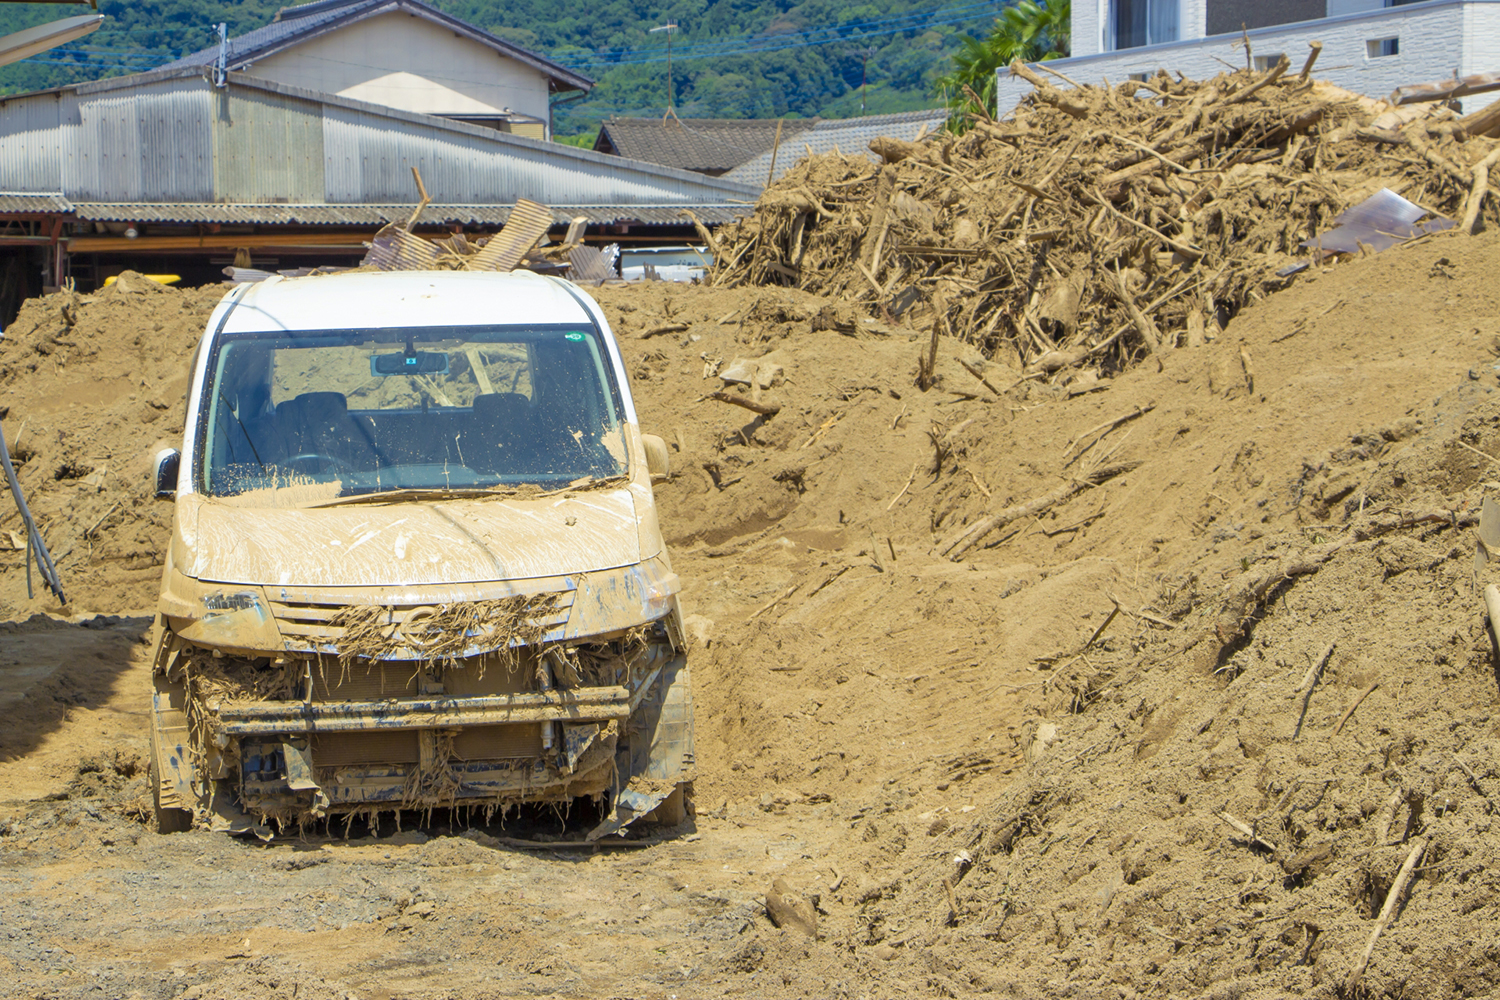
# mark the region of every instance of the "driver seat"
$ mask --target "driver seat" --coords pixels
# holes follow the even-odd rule
[[[370,445],[370,433],[360,426],[358,419],[348,414],[346,397],[341,392],[320,391],[301,394],[276,406],[276,424],[282,438],[285,459],[310,454],[342,460],[357,468],[369,469],[372,465],[373,451]]]
[[[534,464],[535,444],[529,400],[519,393],[502,392],[477,395],[474,399],[462,445],[465,460],[470,467],[482,472],[515,474],[532,471],[528,465]]]

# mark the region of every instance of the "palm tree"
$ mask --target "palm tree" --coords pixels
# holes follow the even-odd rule
[[[953,56],[954,70],[934,81],[938,92],[943,96],[954,113],[952,124],[962,131],[969,115],[979,110],[969,92],[979,96],[986,114],[995,112],[996,72],[1014,61],[1033,62],[1066,57],[1070,49],[1071,0],[1020,0],[998,16],[988,38],[982,41],[967,37],[961,39],[962,49]]]

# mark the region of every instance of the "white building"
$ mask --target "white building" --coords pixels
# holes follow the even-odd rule
[[[1072,56],[1046,65],[1083,85],[1147,78],[1161,68],[1202,80],[1247,65],[1241,41],[1247,33],[1256,66],[1269,67],[1284,53],[1298,71],[1314,40],[1324,45],[1314,74],[1349,90],[1382,99],[1399,87],[1500,71],[1500,0],[1211,0],[1072,0]],[[1031,89],[1029,85],[1001,70],[998,83],[998,107],[1005,112]],[[1500,96],[1494,91],[1462,98],[1464,112],[1476,111]]]
[[[271,24],[229,40],[224,54],[226,67],[281,85],[422,114],[433,115],[540,139],[551,139],[550,104],[552,94],[589,91],[593,80],[444,13],[421,0],[320,0],[281,10]],[[188,55],[162,68],[212,67],[221,55],[217,46]]]

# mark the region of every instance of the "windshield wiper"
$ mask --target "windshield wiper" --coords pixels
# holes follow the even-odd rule
[[[447,488],[449,487],[407,488],[357,494],[308,505],[312,508],[371,503],[456,499],[484,499],[505,498],[540,499],[556,497],[569,493],[597,490],[609,486],[618,486],[629,480],[628,476],[620,475],[599,479],[585,477],[559,489],[548,491],[538,491],[534,488],[512,486]]]
[[[510,496],[519,492],[514,488],[410,488],[358,494],[309,505],[313,507],[326,507],[365,503],[397,502],[415,500],[476,498]]]

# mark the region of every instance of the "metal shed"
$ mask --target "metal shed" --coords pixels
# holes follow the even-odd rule
[[[433,201],[419,222],[444,229],[500,226],[519,197],[553,206],[559,223],[585,215],[593,238],[648,242],[693,234],[685,208],[711,224],[748,212],[758,188],[682,170],[526,138],[478,126],[288,87],[241,73],[230,73],[226,87],[215,87],[200,67],[176,68],[0,99],[0,251],[48,252],[38,265],[42,284],[55,285],[71,273],[85,284],[95,276],[73,255],[216,254],[237,250],[350,256],[384,221],[404,217],[417,196],[411,170],[418,169]]]

